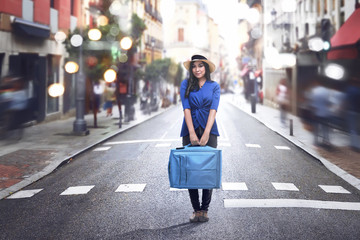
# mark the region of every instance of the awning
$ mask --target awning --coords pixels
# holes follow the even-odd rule
[[[360,39],[359,22],[360,24],[360,7],[353,12],[353,13],[341,27],[331,39],[331,48],[327,55],[328,60],[343,59],[354,59],[359,57],[358,49],[357,48],[357,44]]]
[[[18,18],[14,18],[12,22],[12,25],[15,32],[20,34],[24,34],[28,36],[30,36],[42,38],[49,38],[50,34],[50,28],[49,26],[33,22]]]

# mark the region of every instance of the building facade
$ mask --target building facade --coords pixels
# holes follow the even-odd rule
[[[220,48],[223,41],[219,33],[217,24],[209,16],[205,5],[199,0],[175,0],[175,6],[172,13],[170,13],[168,18],[164,19],[164,28],[166,29],[164,37],[164,46],[166,53],[166,57],[172,58],[174,62],[181,63],[189,59],[193,54],[200,54],[205,56],[215,63],[217,67],[219,66],[223,58],[221,49]],[[220,70],[217,68],[216,72],[212,75],[214,79],[220,82]]]
[[[82,0],[33,0],[35,1],[25,0],[14,1],[4,0],[5,4],[0,4],[0,72],[2,77],[11,74],[24,76],[31,87],[32,105],[31,103],[32,113],[27,120],[40,122],[48,119],[57,118],[64,112],[71,108],[71,100],[63,101],[65,97],[55,98],[50,97],[47,92],[47,87],[54,83],[60,83],[65,85],[67,95],[74,97],[71,93],[75,90],[71,88],[74,84],[70,82],[66,84],[64,80],[64,72],[63,68],[66,52],[63,44],[55,40],[54,36],[60,30],[67,33],[82,24],[78,19],[90,22],[89,15],[84,7],[82,12],[81,7],[86,5],[81,5]],[[87,6],[89,6],[89,1],[83,1]]]
[[[282,1],[270,0],[264,2],[264,28],[265,34],[264,49],[265,55],[263,63],[264,75],[265,103],[276,106],[275,97],[276,87],[280,79],[284,77],[288,79],[291,90],[292,103],[291,110],[294,114],[299,114],[299,109],[304,100],[304,93],[314,80],[319,77],[323,78],[327,81],[332,81],[321,75],[322,70],[327,62],[326,51],[313,52],[309,47],[309,40],[318,37],[330,42],[331,37],[336,33],[356,9],[355,5],[360,4],[358,0],[351,1],[337,0],[328,0]],[[292,54],[296,59],[296,64],[292,66],[285,66],[283,65],[273,66],[274,61],[270,61],[266,57],[266,52],[270,49],[276,49],[279,54]]]

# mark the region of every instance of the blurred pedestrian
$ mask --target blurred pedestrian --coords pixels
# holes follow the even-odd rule
[[[329,122],[331,119],[331,114],[330,110],[331,104],[330,96],[331,92],[329,88],[323,86],[315,79],[314,86],[310,93],[310,108],[313,113],[314,127],[314,144],[317,146],[322,146],[327,148],[331,148],[330,137],[330,129]]]
[[[115,100],[115,88],[112,83],[106,83],[105,89],[104,92],[104,105],[103,107],[105,111],[106,109],[106,117],[111,116],[112,116],[113,103]]]
[[[280,121],[283,127],[284,126],[285,128],[286,124],[287,116],[287,111],[289,103],[289,92],[286,78],[282,78],[279,83],[276,90],[276,100],[279,105],[280,117]]]
[[[215,118],[220,98],[220,87],[218,83],[211,80],[210,74],[215,70],[215,65],[202,55],[193,55],[189,61],[184,62],[184,66],[189,72],[189,78],[184,80],[181,84],[180,94],[183,108],[184,110],[184,118],[181,131],[181,135],[184,146],[189,144],[205,146],[206,145],[216,148],[217,146],[217,138],[219,135]],[[198,189],[188,189],[194,212],[190,219],[190,222],[205,222],[209,220],[208,214],[208,209],[211,201],[212,189],[203,189],[202,194],[202,200],[201,205],[199,199],[199,193]]]
[[[360,84],[359,79],[357,82],[355,79],[350,81],[349,86],[345,89],[346,96],[347,116],[346,116],[348,128],[350,136],[350,147],[354,150],[358,152],[360,152],[360,138],[359,134],[360,120]]]
[[[2,87],[0,100],[1,106],[1,122],[2,134],[10,130],[15,130],[20,129],[25,120],[27,120],[26,114],[29,103],[28,91],[25,80],[24,76],[8,76],[4,78],[5,87]],[[21,138],[22,131],[20,131],[17,137]]]

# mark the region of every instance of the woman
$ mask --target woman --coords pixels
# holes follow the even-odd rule
[[[180,94],[184,111],[184,119],[181,131],[181,135],[184,146],[189,144],[194,145],[199,145],[203,146],[207,145],[216,148],[217,146],[217,137],[219,135],[215,118],[220,98],[220,87],[218,83],[211,80],[210,75],[215,69],[215,65],[203,56],[199,55],[195,55],[188,61],[184,62],[184,66],[189,72],[189,78],[184,80],[181,85]],[[202,202],[200,206],[198,189],[188,189],[194,213],[190,219],[190,222],[205,222],[209,220],[207,213],[209,205],[211,201],[212,189],[203,189],[202,194]]]

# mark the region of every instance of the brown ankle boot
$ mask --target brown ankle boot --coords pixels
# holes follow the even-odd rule
[[[205,222],[209,221],[209,217],[208,216],[207,211],[203,211],[202,209],[200,216],[199,217],[199,222]]]
[[[199,218],[201,215],[201,211],[195,211],[197,212],[193,212],[193,214],[190,218],[190,222],[194,223],[195,222],[199,222]]]

